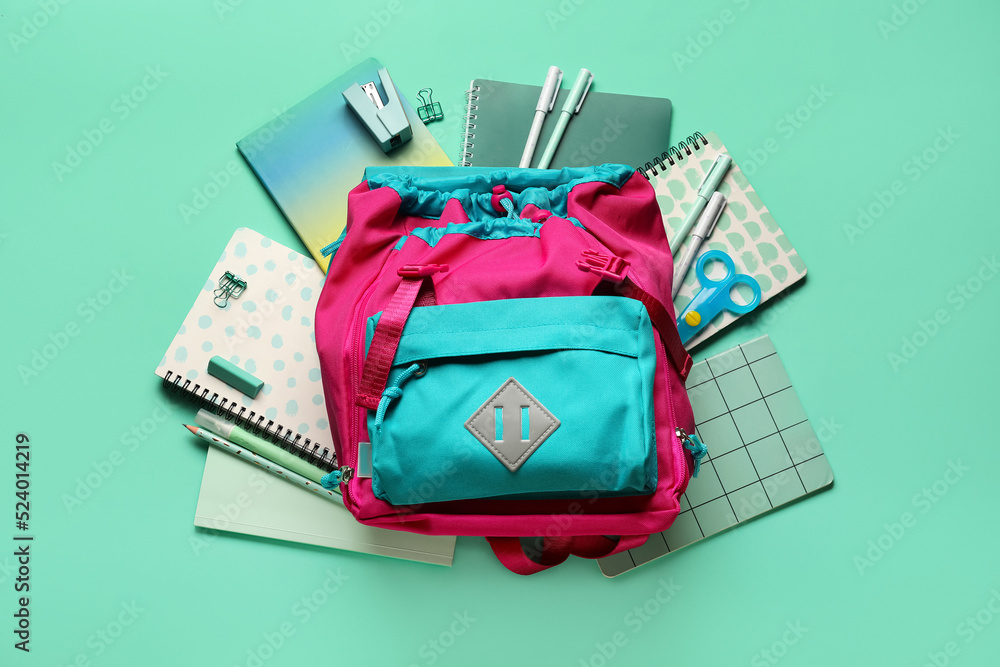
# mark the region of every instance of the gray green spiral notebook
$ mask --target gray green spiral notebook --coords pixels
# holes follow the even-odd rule
[[[550,166],[555,169],[613,163],[642,167],[654,149],[668,145],[672,103],[664,98],[614,94],[589,91],[580,110],[569,123]],[[474,79],[466,93],[467,109],[460,158],[460,166],[493,167],[517,167],[530,129],[542,86],[508,83],[486,79]],[[559,111],[571,89],[565,81],[552,110],[546,117],[531,166],[537,165],[559,116]]]
[[[669,530],[652,535],[644,545],[597,561],[604,575],[610,578],[833,485],[833,473],[816,434],[769,337],[765,335],[693,365],[687,381],[688,393],[694,412],[697,433],[708,448],[708,456],[702,461],[699,476],[692,479],[681,499],[681,511]],[[829,438],[836,432],[836,426],[822,425],[819,432]]]

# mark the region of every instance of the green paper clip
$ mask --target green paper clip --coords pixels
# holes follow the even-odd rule
[[[418,117],[426,124],[443,119],[443,112],[440,103],[432,101],[432,88],[423,88],[418,93],[418,98],[422,104],[417,108]]]
[[[214,302],[217,307],[222,308],[226,308],[229,298],[238,298],[246,289],[247,283],[238,276],[227,270],[224,275],[219,281],[219,288],[214,291]]]

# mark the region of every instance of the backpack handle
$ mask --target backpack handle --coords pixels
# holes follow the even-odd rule
[[[488,541],[498,559],[508,569],[517,574],[528,575],[537,573],[562,563],[571,555],[593,559],[602,558],[622,551],[640,546],[648,539],[649,535],[615,537],[597,536],[585,536],[546,538],[488,537]],[[532,553],[530,557],[525,549],[525,541]],[[539,550],[537,542],[541,542]]]

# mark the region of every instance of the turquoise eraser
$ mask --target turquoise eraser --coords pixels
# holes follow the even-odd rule
[[[230,386],[253,398],[259,393],[265,383],[243,369],[233,364],[220,356],[213,356],[209,362],[207,372],[211,375],[221,380]]]

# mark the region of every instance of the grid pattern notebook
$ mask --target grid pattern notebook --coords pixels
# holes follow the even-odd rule
[[[702,460],[699,478],[693,478],[681,500],[681,512],[668,530],[654,535],[642,546],[598,561],[604,576],[613,577],[833,484],[833,472],[770,338],[766,335],[695,364],[687,382],[699,437],[708,447],[708,455]]]
[[[733,259],[737,273],[746,274],[757,280],[762,291],[761,305],[805,277],[806,266],[735,160],[717,190],[727,197],[727,204],[713,232],[701,246],[701,251],[718,250],[725,252]],[[668,237],[672,239],[694,200],[702,180],[718,155],[730,153],[714,131],[703,137],[699,132],[654,160],[655,165],[643,171],[654,187]],[[725,311],[686,344],[687,349],[692,349],[720,330],[733,323],[739,316]],[[679,314],[701,288],[692,265],[674,302]],[[712,262],[706,265],[707,277],[716,281],[722,277],[723,270],[720,263]],[[690,236],[676,255],[682,256],[690,240]]]

